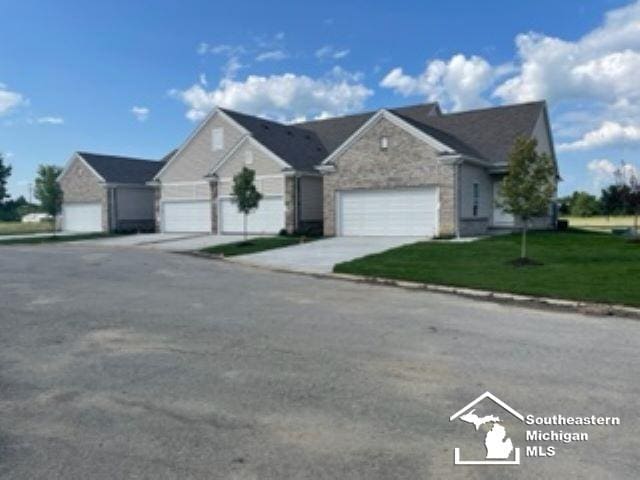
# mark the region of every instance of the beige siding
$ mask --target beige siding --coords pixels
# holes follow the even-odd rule
[[[160,177],[161,182],[177,182],[202,180],[205,175],[242,139],[242,131],[232,123],[228,121],[219,113],[210,118],[207,122],[190,141],[172,160]],[[212,148],[212,131],[216,128],[223,128],[224,149],[214,152]]]
[[[210,189],[209,182],[203,181],[180,184],[161,184],[162,200],[168,200],[172,199],[181,200],[185,200],[189,199],[196,200],[206,200],[210,199]]]
[[[434,149],[423,141],[385,119],[381,118],[335,159],[336,171],[323,176],[324,218],[325,235],[335,235],[335,192],[339,190],[354,189],[374,189],[416,187],[431,185],[439,187],[439,235],[446,235],[455,233],[455,201],[454,188],[455,166],[441,164]],[[382,135],[389,137],[389,147],[385,152],[380,149],[379,140]]]
[[[323,197],[322,178],[320,177],[304,176],[299,179],[300,199],[300,221],[322,221],[322,207]]]
[[[281,174],[276,176],[260,177],[256,177],[255,184],[258,191],[264,195],[284,195],[284,176]],[[218,183],[219,196],[230,196],[232,193],[232,185],[233,183],[231,178],[220,179]]]
[[[282,165],[275,160],[262,149],[255,146],[252,141],[247,140],[234,152],[232,156],[225,161],[215,172],[219,178],[233,177],[245,166],[255,171],[257,176],[280,174],[282,171]]]

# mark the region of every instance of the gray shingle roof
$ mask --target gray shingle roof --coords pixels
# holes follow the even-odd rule
[[[98,154],[87,152],[77,152],[96,172],[104,178],[106,182],[113,183],[143,184],[151,180],[163,165],[164,163],[160,161],[119,156]]]
[[[482,158],[493,163],[500,163],[507,162],[509,153],[517,136],[529,137],[533,132],[537,121],[545,106],[545,102],[539,101],[521,104],[510,105],[428,117],[424,122],[428,126],[445,132],[471,148]],[[455,149],[455,145],[450,145]]]
[[[457,152],[496,163],[506,162],[508,154],[517,136],[530,136],[544,106],[544,101],[488,108],[449,114],[442,114],[437,103],[413,105],[388,110]],[[254,138],[297,170],[311,171],[374,115],[376,111],[287,125],[234,111],[222,110],[249,131]]]

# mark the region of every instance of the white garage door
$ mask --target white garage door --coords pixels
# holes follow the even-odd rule
[[[162,202],[163,217],[162,227],[164,232],[211,232],[211,213],[209,201],[182,201],[178,202]]]
[[[102,209],[100,203],[82,203],[72,204],[63,204],[62,210],[63,220],[63,229],[67,231],[88,232],[97,232],[102,231]]]
[[[337,222],[339,235],[349,236],[435,236],[437,224],[437,199],[435,187],[412,189],[364,190],[358,190],[338,192],[338,199]]]
[[[248,215],[247,222],[247,231],[254,234],[271,233],[278,233],[284,226],[285,221],[283,196],[263,198],[260,202],[258,209]],[[237,205],[232,202],[228,197],[220,200],[220,224],[222,233],[239,233],[243,232],[243,215],[238,212]]]

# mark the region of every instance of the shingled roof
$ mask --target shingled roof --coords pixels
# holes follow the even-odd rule
[[[530,136],[544,107],[544,101],[488,108],[449,114],[442,114],[437,103],[421,104],[389,109],[395,115],[459,153],[495,163],[504,163],[517,136]],[[299,171],[311,171],[372,117],[376,111],[285,125],[277,122],[229,110],[223,108],[224,112],[249,131],[255,139]]]
[[[99,154],[87,152],[77,152],[106,182],[111,183],[143,184],[151,180],[164,164],[164,162],[153,160],[119,156]]]

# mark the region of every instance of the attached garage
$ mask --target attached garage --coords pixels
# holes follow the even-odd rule
[[[165,232],[211,232],[211,206],[209,201],[164,201],[162,204],[162,230]]]
[[[437,232],[438,214],[437,187],[425,187],[423,188],[389,189],[369,189],[342,191],[336,191],[336,202],[338,207],[336,213],[336,224],[338,228],[338,234],[344,236],[435,236]]]
[[[247,216],[247,232],[254,234],[269,234],[277,233],[285,227],[285,207],[282,195],[281,196],[265,197],[260,201],[258,209]],[[242,233],[244,229],[243,225],[244,215],[238,212],[237,205],[232,202],[231,198],[220,198],[220,232],[226,234]]]
[[[63,230],[75,232],[97,232],[102,231],[102,207],[100,203],[64,203],[62,209],[62,218]]]

